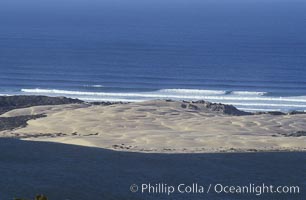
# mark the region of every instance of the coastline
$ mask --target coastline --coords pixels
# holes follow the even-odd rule
[[[230,200],[306,200],[306,0],[272,0],[268,1],[240,0],[143,1],[139,0],[123,1],[64,1],[51,0],[37,1],[0,0],[1,29],[0,36],[0,200]]]
[[[216,104],[204,101],[183,101],[161,100],[148,101],[137,103],[115,103],[99,102],[91,103],[60,97],[23,96],[23,101],[20,96],[12,96],[10,102],[16,105],[0,116],[2,120],[15,121],[21,117],[30,117],[29,120],[14,127],[0,128],[0,137],[16,138],[24,140],[54,142],[111,149],[110,150],[150,153],[212,153],[235,152],[277,152],[306,151],[305,145],[306,115],[300,112],[283,113],[279,112],[255,113],[243,112],[230,105]],[[32,104],[27,104],[25,99],[29,100]]]
[[[224,104],[232,105],[239,109],[250,112],[267,112],[271,111],[288,112],[295,110],[305,112],[306,108],[305,101],[306,103],[306,96],[302,93],[297,94],[268,92],[265,90],[261,91],[245,90],[226,90],[196,89],[155,89],[140,91],[136,90],[128,91],[115,91],[110,88],[104,87],[100,88],[93,87],[85,88],[78,90],[45,89],[35,88],[29,89],[21,88],[20,91],[12,93],[11,95],[43,95],[56,97],[57,96],[63,96],[71,98],[79,99],[83,101],[94,102],[94,101],[103,102],[139,102],[159,99],[164,100],[172,99],[170,100],[180,101],[184,100],[189,101],[200,101],[204,99],[211,102],[218,102]]]

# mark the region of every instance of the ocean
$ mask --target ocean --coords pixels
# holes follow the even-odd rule
[[[115,0],[93,1],[49,0],[38,2],[31,0],[25,2],[2,0],[0,6],[0,95],[36,95],[65,96],[90,101],[122,101],[134,102],[155,99],[192,100],[205,100],[233,105],[240,109],[248,111],[279,111],[306,110],[306,1],[294,0],[280,0],[260,1],[250,0],[212,1],[188,0],[147,1],[133,0],[126,2]]]

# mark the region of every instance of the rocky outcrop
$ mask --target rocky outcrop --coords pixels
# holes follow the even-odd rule
[[[118,104],[126,104],[129,102],[115,102],[104,101],[100,102],[87,102],[92,105],[97,105],[106,106]]]
[[[248,115],[252,115],[252,113],[248,112],[242,111],[231,105],[229,105],[218,103],[213,103],[201,100],[199,101],[190,101],[192,102],[184,101],[182,102],[181,107],[186,109],[195,110],[199,110],[209,112],[219,113],[224,114],[238,116]]]
[[[23,108],[34,106],[45,105],[55,105],[68,104],[83,103],[83,101],[77,99],[73,99],[64,97],[58,97],[38,96],[31,96],[19,95],[17,96],[0,96],[0,114],[2,114],[6,112],[14,109]]]
[[[300,111],[291,111],[287,113],[278,111],[270,111],[266,112],[258,112],[254,113],[255,115],[268,114],[276,116],[287,115],[297,115],[306,114],[306,112]]]
[[[306,114],[306,112],[304,111],[292,111],[287,114],[291,115],[304,114]]]
[[[298,132],[288,133],[278,133],[281,135],[287,137],[299,137],[306,136],[306,131],[296,131]]]

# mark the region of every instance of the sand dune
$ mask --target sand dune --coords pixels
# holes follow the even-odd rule
[[[78,104],[51,106],[39,106],[13,110],[2,115],[6,117],[22,115],[37,114],[46,114],[48,117],[27,121],[29,126],[11,131],[6,131],[0,132],[1,136],[6,137],[18,137],[29,140],[60,142],[64,143],[98,147],[127,151],[158,152],[212,152],[235,151],[252,151],[297,150],[302,151],[306,150],[306,137],[286,137],[292,133],[306,130],[306,115],[281,115],[277,116],[268,114],[237,116],[226,115],[221,113],[208,111],[201,108],[201,105],[196,105],[197,109],[192,106],[183,106],[184,102],[160,101],[156,100],[147,102],[123,104],[117,104],[108,106],[94,105]]]

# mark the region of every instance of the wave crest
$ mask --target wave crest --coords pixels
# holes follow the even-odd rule
[[[228,94],[236,95],[240,95],[251,96],[263,96],[267,94],[267,92],[263,92],[249,91],[233,91]]]
[[[159,92],[164,93],[168,93],[185,94],[192,94],[211,95],[211,94],[215,95],[219,95],[226,94],[226,91],[220,90],[209,90],[193,89],[163,89],[159,90]]]
[[[259,110],[267,109],[276,110],[296,110],[297,107],[300,110],[306,110],[306,96],[280,97],[265,96],[266,92],[236,91],[229,92],[218,90],[208,90],[186,89],[165,89],[149,92],[104,92],[82,91],[77,91],[53,89],[42,89],[36,88],[34,89],[22,89],[22,93],[35,94],[43,94],[51,96],[65,96],[73,98],[77,98],[86,101],[113,101],[136,102],[148,100],[161,99],[184,100],[192,101],[193,100],[205,100],[218,103],[231,104],[244,110],[250,109]]]
[[[102,88],[105,86],[97,84],[95,85],[84,85],[84,87],[91,88]]]

